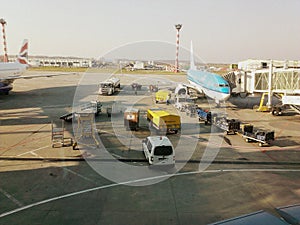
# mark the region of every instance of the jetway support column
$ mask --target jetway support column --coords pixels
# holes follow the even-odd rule
[[[273,61],[271,60],[269,65],[269,69],[268,84],[268,100],[267,105],[270,109],[272,106],[272,95],[273,97],[272,88],[272,84],[273,68]]]

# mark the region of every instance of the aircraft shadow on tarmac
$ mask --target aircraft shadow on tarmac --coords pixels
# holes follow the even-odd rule
[[[252,108],[256,105],[259,105],[261,99],[260,95],[259,97],[250,97],[242,98],[238,96],[237,97],[233,97],[229,98],[229,102],[236,106],[235,109],[235,110],[246,109],[254,109]],[[276,98],[274,97],[272,98],[273,104],[277,104],[281,102]],[[265,103],[266,101],[268,99],[265,99]]]
[[[280,136],[276,138],[275,141],[272,142],[272,145],[280,147],[284,147],[295,146],[300,145],[300,142],[299,141],[291,140],[291,137],[289,136]]]
[[[0,104],[1,108],[0,112],[2,117],[1,121],[1,125],[7,125],[5,126],[14,125],[39,124],[49,123],[53,120],[54,122],[59,120],[58,115],[62,115],[68,112],[67,108],[71,109],[75,92],[77,86],[66,86],[64,87],[56,87],[37,89],[32,90],[28,91],[16,92],[11,92],[11,94],[7,96],[0,96]],[[95,88],[94,85],[88,85],[84,88],[88,89]],[[6,109],[9,112],[5,112]],[[60,121],[59,125],[62,123]]]

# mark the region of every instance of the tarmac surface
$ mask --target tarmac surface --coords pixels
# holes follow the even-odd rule
[[[121,89],[116,96],[98,96],[97,91],[99,82],[110,74],[91,74],[67,76],[14,81],[14,90],[8,96],[0,95],[0,140],[0,224],[163,224],[207,224],[253,212],[263,209],[276,215],[273,208],[300,203],[300,116],[289,110],[281,116],[275,117],[267,113],[256,112],[251,108],[259,103],[259,98],[255,97],[240,98],[234,97],[220,108],[215,108],[214,104],[209,105],[207,99],[203,97],[196,102],[202,107],[226,113],[228,117],[238,119],[245,123],[251,123],[256,127],[275,131],[276,139],[270,146],[259,147],[257,143],[247,143],[238,135],[227,135],[214,127],[206,126],[196,118],[177,111],[172,105],[156,104],[147,87],[151,84],[159,85],[160,90],[176,86],[175,82],[187,82],[183,75],[117,75],[121,80]],[[158,168],[149,166],[144,157],[141,146],[141,140],[154,132],[149,128],[144,114],[147,108],[158,106],[181,114],[183,128],[180,133],[168,135],[175,147],[176,155],[176,164],[174,168]],[[93,123],[93,136],[87,138],[78,130],[79,122],[65,123],[65,136],[75,138],[79,144],[79,150],[73,150],[72,146],[57,148],[52,148],[51,137],[51,122],[58,127],[62,126],[61,115],[77,110],[79,105],[92,100],[101,100],[103,110]],[[118,112],[129,106],[134,106],[141,110],[140,130],[136,131],[126,131],[123,124],[123,114]],[[135,94],[130,85],[133,81],[142,84],[142,90]],[[106,113],[106,108],[112,106],[115,113],[109,118]]]

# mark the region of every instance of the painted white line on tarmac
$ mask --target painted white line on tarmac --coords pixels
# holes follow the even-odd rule
[[[43,159],[43,157],[32,151],[30,151],[30,155],[31,154],[41,159]]]
[[[32,150],[31,150],[27,152],[22,153],[16,156],[21,156],[29,153],[33,154],[33,152],[43,149],[48,148],[46,147],[51,147],[48,145],[43,147],[42,147]]]
[[[300,172],[300,169],[219,169],[215,170],[197,171],[186,172],[174,174],[169,174],[158,176],[145,178],[129,181],[128,181],[106,185],[96,187],[75,192],[59,196],[41,201],[18,208],[14,210],[10,211],[0,214],[0,218],[20,212],[33,207],[62,199],[90,192],[114,187],[124,185],[142,182],[153,180],[170,177],[189,175],[204,173],[213,173],[234,172]]]
[[[20,207],[24,206],[23,205],[21,202],[16,199],[11,195],[4,190],[0,188],[0,192],[13,202]]]

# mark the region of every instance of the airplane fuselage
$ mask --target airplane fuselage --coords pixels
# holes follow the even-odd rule
[[[25,71],[27,67],[26,65],[16,62],[12,62],[10,63],[0,63],[0,78],[3,79],[15,76],[18,76],[25,72]]]
[[[198,91],[203,93],[209,97],[213,99],[218,103],[222,101],[226,101],[230,96],[230,88],[228,82],[221,76],[217,74],[211,73],[206,71],[194,70],[190,69],[187,73],[187,78],[191,85],[195,87]]]
[[[11,62],[13,63],[0,63],[0,93],[3,93],[8,94],[11,89],[12,91],[12,84],[15,78],[23,74],[25,71],[27,67],[27,65],[16,62]]]

